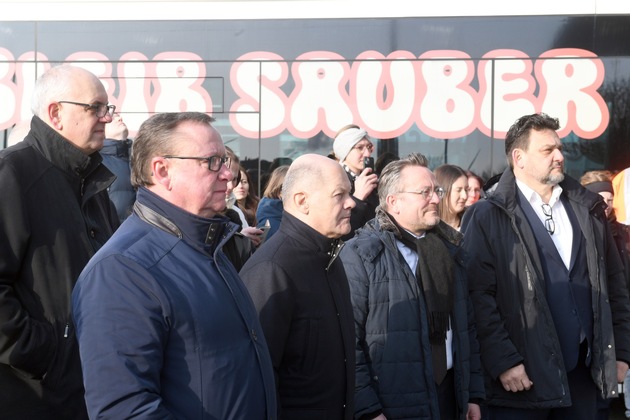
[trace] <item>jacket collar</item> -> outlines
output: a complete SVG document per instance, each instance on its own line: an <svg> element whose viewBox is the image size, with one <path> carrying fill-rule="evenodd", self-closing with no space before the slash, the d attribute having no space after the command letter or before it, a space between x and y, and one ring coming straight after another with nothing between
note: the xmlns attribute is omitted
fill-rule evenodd
<svg viewBox="0 0 630 420"><path fill-rule="evenodd" d="M238 226L222 215L211 218L203 218L190 213L172 204L158 196L144 187L138 188L136 203L134 205L134 213L144 221L182 240L198 250L212 255L230 237L237 231Z"/></svg>
<svg viewBox="0 0 630 420"><path fill-rule="evenodd" d="M129 158L132 144L132 140L129 139L125 140L121 140L105 139L103 148L100 150L101 155L110 155L122 158Z"/></svg>
<svg viewBox="0 0 630 420"><path fill-rule="evenodd" d="M279 229L298 242L305 248L322 257L322 262L326 264L326 270L334 262L344 244L340 238L331 239L324 236L308 225L285 211L282 215L281 224Z"/></svg>
<svg viewBox="0 0 630 420"><path fill-rule="evenodd" d="M98 152L87 155L58 133L38 117L34 115L31 122L31 130L24 140L42 153L47 160L64 172L76 175L82 178L86 177L97 168L102 161L102 158Z"/></svg>
<svg viewBox="0 0 630 420"><path fill-rule="evenodd" d="M455 246L459 246L463 239L463 234L450 226L444 222L440 220L440 222L433 228L426 232L434 233L441 237L446 241ZM399 229L393 222L390 215L379 205L376 210L376 215L375 219L378 223L378 229L391 232L393 233L396 239L401 240L402 237ZM377 227L372 223L372 228Z"/></svg>
<svg viewBox="0 0 630 420"><path fill-rule="evenodd" d="M603 211L605 208L605 204L599 194L591 192L585 188L575 179L565 174L564 180L558 184L562 189L562 195L575 205L585 206L590 212ZM512 169L508 167L504 172L498 182L496 190L489 195L488 200L495 203L513 213L517 205L517 190L516 179Z"/></svg>

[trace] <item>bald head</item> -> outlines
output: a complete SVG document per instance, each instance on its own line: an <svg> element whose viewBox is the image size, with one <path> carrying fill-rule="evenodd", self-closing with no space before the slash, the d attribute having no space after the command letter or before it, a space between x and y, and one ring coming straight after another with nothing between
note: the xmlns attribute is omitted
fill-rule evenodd
<svg viewBox="0 0 630 420"><path fill-rule="evenodd" d="M350 183L346 174L338 163L324 156L312 154L299 156L291 165L287 173L283 184L282 193L283 204L285 211L304 222L323 235L332 238L339 237L348 233L350 229L349 219L351 209L356 205L350 196Z"/></svg>
<svg viewBox="0 0 630 420"><path fill-rule="evenodd" d="M320 182L325 173L330 172L334 172L338 169L341 169L340 165L336 162L326 157L313 154L306 154L296 159L290 166L285 178L282 189L283 204L286 209L291 206L289 197L296 191L312 191L315 185ZM321 180L318 182L315 180Z"/></svg>

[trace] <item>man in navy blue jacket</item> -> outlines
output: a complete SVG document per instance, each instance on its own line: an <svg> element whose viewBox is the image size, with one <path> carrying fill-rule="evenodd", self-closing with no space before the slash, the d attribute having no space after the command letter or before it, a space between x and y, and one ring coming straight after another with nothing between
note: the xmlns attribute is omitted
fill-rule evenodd
<svg viewBox="0 0 630 420"><path fill-rule="evenodd" d="M222 249L236 231L237 226L217 214L224 209L227 184L232 177L221 136L211 125L212 118L202 113L187 112L154 115L143 123L136 138L132 155L132 183L139 188L133 213L83 271L73 293L73 305L86 391L85 397L90 417L119 419L135 417L169 419L272 419L276 413L274 381L270 357L255 309L246 289Z"/></svg>

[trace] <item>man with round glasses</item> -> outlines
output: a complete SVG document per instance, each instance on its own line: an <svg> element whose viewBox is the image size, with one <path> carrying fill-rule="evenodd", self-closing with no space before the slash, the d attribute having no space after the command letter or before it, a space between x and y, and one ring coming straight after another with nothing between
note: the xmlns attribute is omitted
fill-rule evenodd
<svg viewBox="0 0 630 420"><path fill-rule="evenodd" d="M356 125L352 124L340 129L336 135L333 144L334 154L344 169L351 183L351 194L356 206L352 209L351 220L351 231L341 238L346 240L354 236L356 230L374 217L378 201L377 189L378 179L373 167L369 168L365 166L365 158L370 158L375 148L365 130Z"/></svg>
<svg viewBox="0 0 630 420"><path fill-rule="evenodd" d="M564 173L564 160L557 119L542 113L522 116L507 130L505 148L509 166L502 175L494 192L467 210L463 216L464 247L469 256L467 268L471 298L474 306L486 386L488 418L517 420L538 419L597 419L597 400L617 396L617 383L623 381L630 359L630 311L623 269L605 214L606 205L598 194L590 192Z"/></svg>
<svg viewBox="0 0 630 420"><path fill-rule="evenodd" d="M23 141L0 152L0 306L0 403L2 419L87 419L87 414L83 397L83 387L78 349L70 313L70 293L80 273L90 258L110 237L119 224L116 212L107 195L107 189L116 177L102 165L99 151L103 145L106 124L112 121L107 109L108 96L100 80L87 70L63 64L46 71L36 82L33 92L30 130ZM88 104L79 106L64 101Z"/></svg>
<svg viewBox="0 0 630 420"><path fill-rule="evenodd" d="M460 245L463 235L439 219L438 205L444 194L422 155L412 154L405 158L389 163L381 173L378 192L380 201L375 218L357 231L340 253L349 283L355 319L356 363L355 418L368 419L480 419L479 403L484 396L479 356Z"/></svg>
<svg viewBox="0 0 630 420"><path fill-rule="evenodd" d="M276 406L273 370L264 335L250 296L223 249L236 232L237 226L220 214L224 210L227 185L232 177L222 138L211 123L215 120L204 112L157 113L141 124L132 149L132 183L138 190L133 213L89 263L81 275L73 292L73 314L76 324L85 384L85 397L90 417L119 419L132 417L193 419L212 418L266 419L276 417Z"/></svg>

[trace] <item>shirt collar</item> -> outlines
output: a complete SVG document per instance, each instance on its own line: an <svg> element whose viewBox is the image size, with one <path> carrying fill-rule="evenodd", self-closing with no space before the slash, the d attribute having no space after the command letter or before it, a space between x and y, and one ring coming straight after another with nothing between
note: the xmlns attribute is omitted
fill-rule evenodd
<svg viewBox="0 0 630 420"><path fill-rule="evenodd" d="M536 205L540 205L544 203L542 199L538 193L528 186L522 181L518 179L516 179L517 186L521 192L532 206L533 207ZM562 187L558 185L555 185L552 190L552 193L548 204L549 204L552 208L559 199L562 192Z"/></svg>

